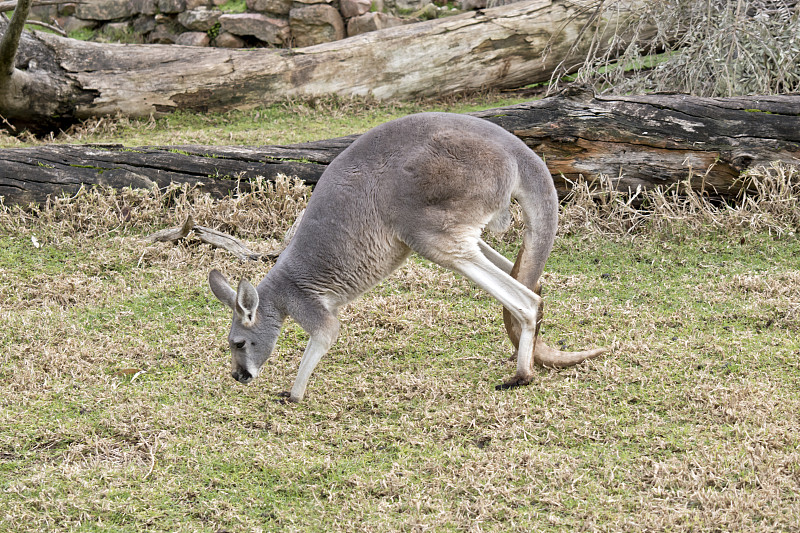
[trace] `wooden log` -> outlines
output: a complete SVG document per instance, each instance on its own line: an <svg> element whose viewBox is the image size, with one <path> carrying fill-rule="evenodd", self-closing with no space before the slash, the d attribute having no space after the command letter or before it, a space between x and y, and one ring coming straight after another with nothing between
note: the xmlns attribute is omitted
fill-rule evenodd
<svg viewBox="0 0 800 533"><path fill-rule="evenodd" d="M545 160L562 196L579 176L592 180L601 174L609 176L623 190L671 185L687 179L691 171L700 184L713 194L724 196L737 194L742 184L738 181L741 171L776 161L800 165L800 95L756 96L725 98L708 98L677 94L594 97L591 92L572 89L556 97L475 114L499 124L519 137Z"/></svg>
<svg viewBox="0 0 800 533"><path fill-rule="evenodd" d="M17 9L18 4L17 0L9 0L7 1L0 1L0 12L8 12ZM60 5L66 3L68 3L63 0L36 0L29 3L33 7L53 5ZM69 2L72 3L84 3L79 1L77 2Z"/></svg>
<svg viewBox="0 0 800 533"><path fill-rule="evenodd" d="M743 169L778 161L800 165L800 95L726 98L702 98L683 95L656 95L621 97L594 97L588 92L572 91L541 100L474 113L513 132L545 159L561 196L567 192L570 180L608 175L623 189L670 185L686 180L691 170L710 192L722 195L734 194L742 184L736 182ZM48 194L72 194L82 185L103 185L115 187L163 187L172 182L201 184L214 195L224 195L257 176L273 178L279 174L297 176L313 186L329 162L350 144L357 135L290 146L238 147L188 146L126 148L119 145L45 145L38 147L0 150L0 192L7 204L43 201Z"/></svg>
<svg viewBox="0 0 800 533"><path fill-rule="evenodd" d="M310 184L315 184L329 162L354 140L355 136L292 147L245 147L179 146L129 148L118 144L104 145L46 145L30 148L0 149L0 196L5 197L6 204L41 203L50 195L74 194L83 186L101 185L116 188L132 187L137 188L165 187L174 182L200 186L216 197L224 196L241 187L247 190L249 180L261 176L273 179L280 174L299 178Z"/></svg>
<svg viewBox="0 0 800 533"><path fill-rule="evenodd" d="M162 114L178 110L219 111L256 106L279 96L336 94L342 96L371 94L380 99L429 97L488 88L514 88L546 80L561 61L576 62L589 48L594 32L582 30L594 19L596 0L530 0L510 5L376 31L325 44L289 50L263 49L240 50L164 45L139 45L84 42L39 32L23 34L13 76L6 82L0 79L0 114L17 127L46 131L83 118L119 113L138 117ZM601 48L614 29L642 5L643 0L621 0L602 14L598 23ZM5 23L0 22L0 31L5 31Z"/></svg>

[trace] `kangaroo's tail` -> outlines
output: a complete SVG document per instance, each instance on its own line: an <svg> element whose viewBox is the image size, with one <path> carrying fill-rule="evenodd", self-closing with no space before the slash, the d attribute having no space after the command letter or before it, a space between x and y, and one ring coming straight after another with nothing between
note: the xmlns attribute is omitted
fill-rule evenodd
<svg viewBox="0 0 800 533"><path fill-rule="evenodd" d="M525 158L519 167L520 181L514 196L522 208L524 223L523 241L516 261L511 271L511 275L538 295L541 295L541 279L545 263L552 249L556 234L558 219L558 197L548 170L541 160L537 158ZM543 300L539 308L533 359L535 363L543 366L561 368L575 365L606 352L606 347L577 352L565 352L549 347L539 336L539 327L541 323L543 308ZM505 327L511 341L518 351L521 327L507 310L503 309L503 316Z"/></svg>

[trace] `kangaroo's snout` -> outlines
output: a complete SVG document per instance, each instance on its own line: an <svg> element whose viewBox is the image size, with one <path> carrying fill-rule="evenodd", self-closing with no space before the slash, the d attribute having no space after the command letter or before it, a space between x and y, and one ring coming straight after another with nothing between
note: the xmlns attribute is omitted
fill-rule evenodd
<svg viewBox="0 0 800 533"><path fill-rule="evenodd" d="M252 381L254 377L248 370L241 368L237 368L231 372L232 377L239 382L243 384L247 384Z"/></svg>

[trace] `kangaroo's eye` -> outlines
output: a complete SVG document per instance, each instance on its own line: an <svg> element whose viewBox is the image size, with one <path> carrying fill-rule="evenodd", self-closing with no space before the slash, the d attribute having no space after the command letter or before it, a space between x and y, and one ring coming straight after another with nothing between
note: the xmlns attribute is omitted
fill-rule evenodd
<svg viewBox="0 0 800 533"><path fill-rule="evenodd" d="M243 349L246 343L244 342L246 341L237 341L239 342L234 342L233 345L236 349Z"/></svg>

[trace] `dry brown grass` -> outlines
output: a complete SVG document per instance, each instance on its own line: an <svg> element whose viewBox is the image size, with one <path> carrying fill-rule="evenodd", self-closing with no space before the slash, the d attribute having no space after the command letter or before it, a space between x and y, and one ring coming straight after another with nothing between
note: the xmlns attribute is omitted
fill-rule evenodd
<svg viewBox="0 0 800 533"><path fill-rule="evenodd" d="M574 78L579 82L591 84L599 91L621 94L657 91L679 92L703 96L736 96L746 94L791 94L800 91L800 9L797 0L739 0L735 2L708 0L660 0L641 3L628 19L614 27L604 27L601 22L603 12L629 8L629 3L616 0L598 0L586 6L597 18L584 29L593 41L590 51L581 65L565 64L553 76L554 82L567 72L579 69Z"/></svg>
<svg viewBox="0 0 800 533"><path fill-rule="evenodd" d="M269 181L259 177L249 182L247 194L236 190L230 197L214 198L197 187L174 184L164 189L138 189L82 188L73 196L50 197L44 205L6 207L0 203L0 220L11 230L22 231L33 223L61 234L82 234L89 237L134 229L144 234L165 226L179 224L189 215L199 224L247 238L280 239L307 202L312 189L299 180L280 175L276 181Z"/></svg>
<svg viewBox="0 0 800 533"><path fill-rule="evenodd" d="M607 343L616 346L612 355L566 371L543 371L531 386L501 393L493 387L512 372L498 305L465 280L417 259L342 313L342 336L313 376L304 404L280 404L277 394L290 386L307 336L293 322L288 323L275 355L257 382L245 388L228 377L225 336L231 317L205 287L207 270L218 267L233 278L260 279L270 264L241 261L197 242L145 244L143 234L182 222L186 214L266 249L282 236L309 194L305 188L288 180L217 201L195 190L139 191L90 190L32 211L0 208L0 529L12 531L724 531L797 531L800 517L800 375L797 170L777 167L752 173L752 192L725 206L682 190L647 193L646 209L636 214L626 196L581 185L562 209L562 230L547 268L544 336L552 344L575 348ZM509 241L494 241L507 254L514 253L513 230Z"/></svg>
<svg viewBox="0 0 800 533"><path fill-rule="evenodd" d="M584 180L574 183L562 211L561 230L568 233L580 228L591 229L613 235L646 232L660 233L681 230L698 231L710 228L737 233L743 231L764 231L781 236L785 233L792 235L800 229L800 167L776 163L770 166L751 169L741 176L742 191L738 198L722 200L704 187L704 176L690 173L685 181L671 187L648 190L639 189L632 193L618 190L610 177L602 176L592 184Z"/></svg>

